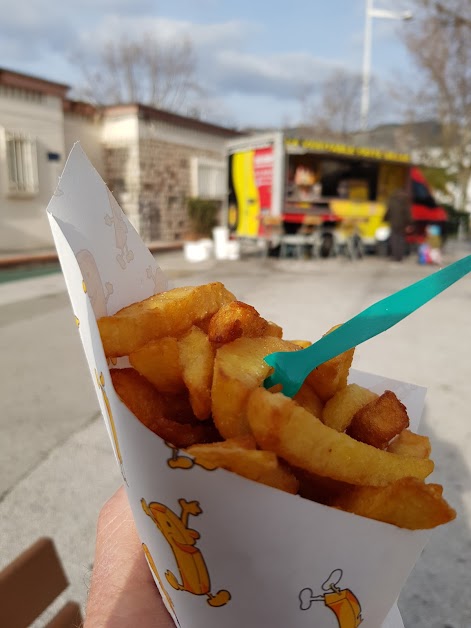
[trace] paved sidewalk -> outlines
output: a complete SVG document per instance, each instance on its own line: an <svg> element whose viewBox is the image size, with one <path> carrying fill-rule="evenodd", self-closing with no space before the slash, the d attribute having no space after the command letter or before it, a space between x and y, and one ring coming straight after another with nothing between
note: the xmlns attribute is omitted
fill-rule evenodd
<svg viewBox="0 0 471 628"><path fill-rule="evenodd" d="M61 274L0 285L0 352L5 359L0 363L0 481L0 569L41 534L53 536L72 584L61 600L74 598L85 605L93 556L96 519L102 503L120 485L120 478L98 408L94 388L85 363ZM436 465L435 480L444 484L446 496L458 513L457 520L445 528L436 530L401 595L400 606L407 628L470 628L471 622L470 576L471 572L471 426L468 418L471 405L469 319L471 277L467 277L399 326L358 348L354 367L427 386L429 390L422 431L431 437ZM242 300L252 303L263 315L283 325L286 338L317 338L335 323L346 320L375 301L433 272L434 268L419 266L412 258L399 265L373 258L351 263L343 258L311 261L246 259L238 262L208 262L190 265L180 253L173 252L155 256L175 286L220 280ZM445 261L450 262L468 252L468 244L449 250Z"/></svg>

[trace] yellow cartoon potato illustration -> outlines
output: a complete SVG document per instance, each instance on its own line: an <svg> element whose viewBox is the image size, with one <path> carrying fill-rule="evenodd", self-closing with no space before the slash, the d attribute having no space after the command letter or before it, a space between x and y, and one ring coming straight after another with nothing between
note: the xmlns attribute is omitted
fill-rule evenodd
<svg viewBox="0 0 471 628"><path fill-rule="evenodd" d="M141 503L144 512L151 518L170 546L174 556L182 582L169 570L165 574L167 580L174 589L186 591L195 595L206 595L208 604L214 607L226 605L231 598L230 592L223 590L218 591L215 595L211 594L210 577L202 553L195 545L200 536L198 532L188 527L188 519L190 515L197 516L202 512L198 502L194 501L189 502L184 499L180 499L181 514L179 518L169 507L157 502L146 503L142 498Z"/></svg>
<svg viewBox="0 0 471 628"><path fill-rule="evenodd" d="M170 448L172 452L171 457L167 461L168 466L173 469L182 469L187 470L192 468L195 466L199 466L209 471L215 470L215 467L211 465L206 465L202 462L198 462L187 455L183 454L179 449L175 447L170 443L166 442L165 444Z"/></svg>
<svg viewBox="0 0 471 628"><path fill-rule="evenodd" d="M142 547L149 565L151 569L159 583L161 589L167 601L170 608L175 612L174 605L172 600L165 587L164 586L159 574L152 556L146 544L142 542Z"/></svg>
<svg viewBox="0 0 471 628"><path fill-rule="evenodd" d="M316 596L314 595L312 589L308 588L303 589L299 594L300 606L300 610L308 610L314 601L323 601L326 606L335 614L338 622L338 628L357 628L361 624L363 620L361 616L361 606L357 598L350 589L340 589L338 586L343 575L342 569L335 569L330 575L328 579L322 584L322 588L326 593Z"/></svg>
<svg viewBox="0 0 471 628"><path fill-rule="evenodd" d="M195 464L194 460L187 456L181 454L180 451L171 444L167 442L165 443L171 450L171 457L167 461L168 466L173 469L191 469Z"/></svg>

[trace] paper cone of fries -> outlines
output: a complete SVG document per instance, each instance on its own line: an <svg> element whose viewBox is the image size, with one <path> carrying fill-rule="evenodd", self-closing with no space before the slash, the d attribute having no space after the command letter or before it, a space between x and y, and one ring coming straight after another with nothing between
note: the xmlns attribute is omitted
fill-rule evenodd
<svg viewBox="0 0 471 628"><path fill-rule="evenodd" d="M394 602L429 537L429 531L411 531L337 510L244 478L222 469L208 470L146 428L121 401L114 390L96 320L166 289L168 281L78 144L73 149L48 210L50 222L76 320L109 436L121 471L145 554L163 599L176 625L185 628L257 628L263 626L286 628L355 628L399 627L403 625ZM407 408L412 428L417 427L425 398L425 389L369 374L351 372L349 379L376 392L392 389ZM116 369L126 363L119 359L112 366Z"/></svg>

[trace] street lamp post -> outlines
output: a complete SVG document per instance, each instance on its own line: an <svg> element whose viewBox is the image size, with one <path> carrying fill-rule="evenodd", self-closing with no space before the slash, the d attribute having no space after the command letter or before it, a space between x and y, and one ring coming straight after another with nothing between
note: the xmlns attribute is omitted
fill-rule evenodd
<svg viewBox="0 0 471 628"><path fill-rule="evenodd" d="M375 9L373 6L373 0L365 0L365 22L363 63L362 78L361 106L360 119L362 131L367 131L370 99L371 65L372 31L372 22L373 18L404 20L408 20L412 19L412 14L409 10L399 13L383 9Z"/></svg>

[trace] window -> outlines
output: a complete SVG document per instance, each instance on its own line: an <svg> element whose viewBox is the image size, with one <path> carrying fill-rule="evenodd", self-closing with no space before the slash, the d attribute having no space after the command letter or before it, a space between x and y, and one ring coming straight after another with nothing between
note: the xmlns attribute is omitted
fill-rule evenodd
<svg viewBox="0 0 471 628"><path fill-rule="evenodd" d="M5 137L7 167L8 183L8 192L12 195L31 195L38 193L38 175L37 158L36 141L25 134L6 132Z"/></svg>
<svg viewBox="0 0 471 628"><path fill-rule="evenodd" d="M222 199L226 193L226 171L224 163L216 160L197 158L192 158L192 196L195 197L209 199Z"/></svg>
<svg viewBox="0 0 471 628"><path fill-rule="evenodd" d="M40 91L19 88L2 85L0 85L0 97L4 97L38 103L42 103L44 99L43 95Z"/></svg>
<svg viewBox="0 0 471 628"><path fill-rule="evenodd" d="M414 180L412 180L412 194L414 203L426 206L426 207L435 208L437 205L435 201L430 192L424 184Z"/></svg>

